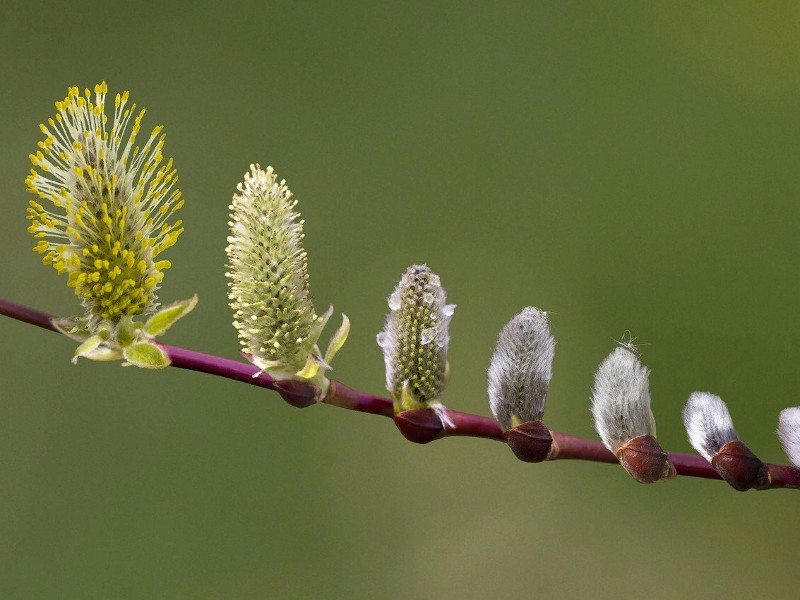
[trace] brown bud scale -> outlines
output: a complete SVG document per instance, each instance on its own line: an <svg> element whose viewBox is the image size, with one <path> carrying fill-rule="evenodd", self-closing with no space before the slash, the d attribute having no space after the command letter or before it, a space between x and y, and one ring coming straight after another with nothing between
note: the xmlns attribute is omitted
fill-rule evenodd
<svg viewBox="0 0 800 600"><path fill-rule="evenodd" d="M430 442L443 436L444 432L444 426L440 417L431 409L413 409L399 412L393 416L395 424L405 438L414 443L425 444Z"/></svg>
<svg viewBox="0 0 800 600"><path fill-rule="evenodd" d="M546 460L551 456L553 449L553 438L548 428L539 420L523 422L505 432L507 443L517 458L523 461L537 463Z"/></svg>
<svg viewBox="0 0 800 600"><path fill-rule="evenodd" d="M711 458L711 464L723 479L737 491L745 491L752 488L762 489L768 486L770 482L770 477L766 466L742 441L732 441L723 445L717 453Z"/></svg>
<svg viewBox="0 0 800 600"><path fill-rule="evenodd" d="M676 476L676 471L667 454L660 446L653 435L644 435L633 438L627 442L615 453L620 463L635 480L641 483L652 483L669 480Z"/></svg>
<svg viewBox="0 0 800 600"><path fill-rule="evenodd" d="M286 402L290 405L297 408L304 408L315 404L319 399L321 394L321 390L315 386L309 383L293 380L281 380L273 382L275 389Z"/></svg>

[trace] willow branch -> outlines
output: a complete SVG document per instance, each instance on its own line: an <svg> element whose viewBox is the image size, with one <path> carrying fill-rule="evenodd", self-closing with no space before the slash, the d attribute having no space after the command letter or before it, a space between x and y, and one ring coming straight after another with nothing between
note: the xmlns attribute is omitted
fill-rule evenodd
<svg viewBox="0 0 800 600"><path fill-rule="evenodd" d="M162 345L174 367L210 374L273 390L277 389L275 381L265 373L257 374L259 369L252 364L167 345ZM329 390L321 402L346 409L393 418L394 413L392 400L352 389L337 381L332 381ZM558 450L549 460L573 459L615 464L619 461L601 442L582 438L551 430L552 437ZM444 426L443 436L466 436L505 441L507 436L497 422L489 418L447 409L446 414L450 422ZM695 454L668 452L669 457L679 475L720 480L720 476L704 458ZM0 314L52 331L57 331L51 322L51 315L17 303L0 299ZM800 489L800 471L790 466L767 464L771 481L764 489L783 488Z"/></svg>

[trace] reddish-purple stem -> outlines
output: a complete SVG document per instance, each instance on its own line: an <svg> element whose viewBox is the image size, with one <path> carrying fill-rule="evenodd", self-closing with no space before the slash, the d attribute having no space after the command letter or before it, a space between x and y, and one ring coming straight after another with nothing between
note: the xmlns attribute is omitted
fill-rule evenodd
<svg viewBox="0 0 800 600"><path fill-rule="evenodd" d="M260 370L252 364L206 354L178 347L161 344L162 348L167 352L172 366L179 368L207 373L213 375L223 377L269 389L275 389L274 381L267 373L261 373L255 376Z"/></svg>
<svg viewBox="0 0 800 600"><path fill-rule="evenodd" d="M210 374L274 390L275 385L271 377L265 373L252 377L259 370L254 365L168 345L162 345L170 358L171 366ZM388 417L393 417L393 402L389 399L354 390L339 382L332 380L324 403L352 410ZM607 463L618 463L617 459L601 442L585 439L552 430L552 437L558 448L558 454L550 459L576 459ZM451 410L447 410L447 415L452 423L445 426L444 436L470 436L505 441L505 434L497 422L489 418ZM670 452L669 456L679 475L721 480L720 476L704 458L698 455ZM23 305L0 299L0 314L52 331L57 331L52 324L50 315ZM787 466L767 464L772 481L767 489L778 488L800 489L800 470Z"/></svg>

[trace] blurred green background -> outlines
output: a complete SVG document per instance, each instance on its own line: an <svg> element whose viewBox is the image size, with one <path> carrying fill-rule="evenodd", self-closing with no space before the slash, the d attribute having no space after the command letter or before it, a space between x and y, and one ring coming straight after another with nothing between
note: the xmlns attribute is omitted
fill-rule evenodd
<svg viewBox="0 0 800 600"><path fill-rule="evenodd" d="M346 312L354 322L350 340L336 360L334 376L361 390L383 392L383 363L375 341L392 287L408 263L425 262L437 271L457 308L452 325L451 382L445 400L451 408L488 414L484 373L500 327L526 304L551 310L558 349L545 422L555 429L594 438L587 407L593 371L626 329L643 342L661 443L672 450L689 451L679 414L690 391L711 390L726 399L740 434L764 460L786 462L774 432L780 408L798 404L800 158L800 6L796 3L439 3L88 3L3 3L0 12L0 76L2 95L0 296L64 316L79 312L78 300L52 270L41 266L25 222L27 158L68 85L90 86L101 79L148 109L144 129L164 123L182 183L186 233L166 255L173 263L160 294L164 303L199 293L200 306L165 337L167 342L233 358L238 352L223 277L229 199L250 162L270 163L296 194L305 219L312 291L317 305ZM636 485L620 468L584 463L522 464L501 444L454 438L422 447L404 442L390 421L321 406L299 412L270 392L178 369L155 373L86 361L70 365L74 343L15 321L0 318L0 597L12 599L478 598L496 596L615 598L796 598L800 530L797 491L737 494L721 483L685 478L654 486Z"/></svg>

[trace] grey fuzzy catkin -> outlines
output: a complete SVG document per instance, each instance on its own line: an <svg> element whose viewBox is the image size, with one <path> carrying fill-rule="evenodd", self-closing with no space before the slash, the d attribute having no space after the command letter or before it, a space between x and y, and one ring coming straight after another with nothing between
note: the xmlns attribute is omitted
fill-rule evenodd
<svg viewBox="0 0 800 600"><path fill-rule="evenodd" d="M654 418L650 407L649 372L629 346L625 345L616 348L601 362L595 374L591 411L594 418L595 427L607 448L615 453L626 443L633 438L645 435L655 435L656 431Z"/></svg>
<svg viewBox="0 0 800 600"><path fill-rule="evenodd" d="M725 444L732 441L739 441L739 436L734 428L732 419L726 405L719 396L705 392L694 392L690 396L686 405L683 410L683 419L689 440L696 451L709 461L720 449Z"/></svg>
<svg viewBox="0 0 800 600"><path fill-rule="evenodd" d="M508 322L499 333L497 344L488 369L488 393L491 409L495 417L506 430L519 423L541 419L544 411L549 384L552 377L552 365L556 342L551 333L547 314L535 307L527 307Z"/></svg>
<svg viewBox="0 0 800 600"><path fill-rule="evenodd" d="M780 414L779 421L779 426L777 432L786 453L791 462L796 468L800 469L800 407L785 408Z"/></svg>

